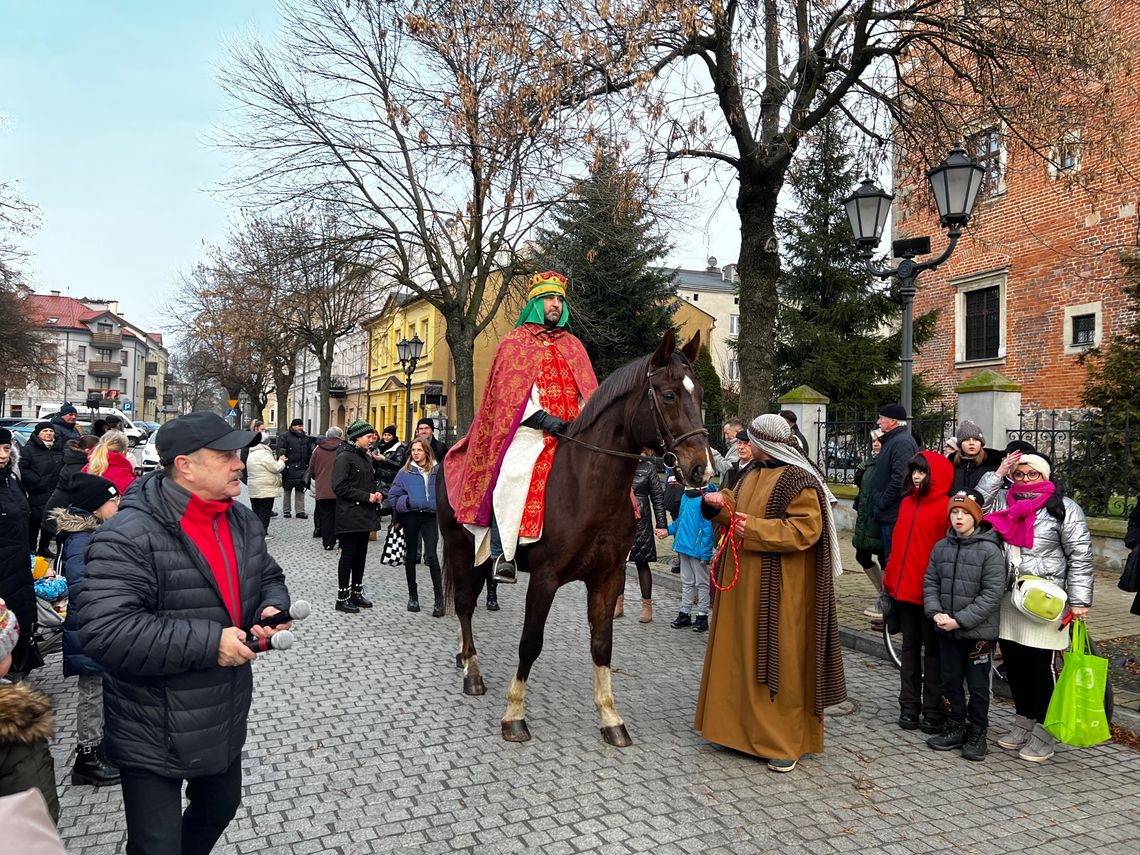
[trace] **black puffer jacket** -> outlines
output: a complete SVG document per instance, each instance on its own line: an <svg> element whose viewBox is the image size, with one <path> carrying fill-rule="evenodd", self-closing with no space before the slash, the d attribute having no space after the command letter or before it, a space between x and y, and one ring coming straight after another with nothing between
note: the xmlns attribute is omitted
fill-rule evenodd
<svg viewBox="0 0 1140 855"><path fill-rule="evenodd" d="M49 747L53 732L51 702L46 695L25 684L0 684L0 796L13 795L32 788L38 788L43 795L53 821L59 821L59 808L53 762Z"/></svg>
<svg viewBox="0 0 1140 855"><path fill-rule="evenodd" d="M639 461L634 477L632 488L637 501L640 514L635 531L635 538L630 554L630 560L637 562L654 562L658 559L654 532L654 528L666 529L668 525L664 497L664 491L654 462L646 459ZM652 506L652 517L650 512Z"/></svg>
<svg viewBox="0 0 1140 855"><path fill-rule="evenodd" d="M287 458L284 470L282 474L282 484L284 488L307 488L307 474L312 452L316 444L315 440L304 433L296 433L291 429L278 438L277 455L285 454Z"/></svg>
<svg viewBox="0 0 1140 855"><path fill-rule="evenodd" d="M57 533L57 523L51 512L58 508L66 509L70 504L72 480L76 474L80 473L88 461L87 452L65 445L63 452L63 463L56 486L44 508L42 528L54 537Z"/></svg>
<svg viewBox="0 0 1140 855"><path fill-rule="evenodd" d="M918 445L906 424L884 434L881 439L881 448L870 485L871 519L883 525L893 526L898 518L900 504L910 486L903 487L903 477L907 471L907 464L918 451ZM863 489L867 489L864 481Z"/></svg>
<svg viewBox="0 0 1140 855"><path fill-rule="evenodd" d="M997 639L999 630L999 605L1006 589L1007 567L1005 554L997 534L988 523L983 522L969 537L962 537L951 527L946 537L934 546L924 578L924 608L928 616L944 612L958 621L960 628L949 633L954 638L990 640Z"/></svg>
<svg viewBox="0 0 1140 855"><path fill-rule="evenodd" d="M35 597L31 572L30 554L28 538L29 508L20 480L15 477L11 462L0 471L0 597L17 617L23 632L30 627L35 615Z"/></svg>
<svg viewBox="0 0 1140 855"><path fill-rule="evenodd" d="M20 460L20 475L32 513L42 516L44 508L56 487L63 463L62 441L57 440L49 449L38 436L32 436L22 450Z"/></svg>
<svg viewBox="0 0 1140 855"><path fill-rule="evenodd" d="M379 530L380 525L379 514L380 504L370 503L370 495L378 490L377 484L380 473L380 467L367 452L353 444L346 444L343 451L337 455L333 468L332 486L337 498L335 516L337 534Z"/></svg>
<svg viewBox="0 0 1140 855"><path fill-rule="evenodd" d="M954 476L950 493L951 497L961 491L975 491L981 478L985 473L998 470L1005 452L984 447L984 459L980 464L973 458L967 457L960 452L953 454L949 458L954 466Z"/></svg>
<svg viewBox="0 0 1140 855"><path fill-rule="evenodd" d="M222 773L242 752L252 691L252 667L219 667L217 661L221 631L233 624L207 562L179 524L191 495L158 472L143 478L123 499L119 512L93 535L86 553L85 585L79 599L79 633L83 650L105 669L104 692L108 754L116 765L143 769L167 777L194 777ZM234 503L226 514L238 565L243 629L253 625L267 605L285 609L291 604L281 568L266 551L262 525L248 507Z"/></svg>

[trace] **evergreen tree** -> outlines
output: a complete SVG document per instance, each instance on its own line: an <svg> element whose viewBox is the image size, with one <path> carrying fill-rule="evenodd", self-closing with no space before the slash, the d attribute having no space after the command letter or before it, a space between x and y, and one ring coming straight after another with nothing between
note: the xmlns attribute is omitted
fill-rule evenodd
<svg viewBox="0 0 1140 855"><path fill-rule="evenodd" d="M846 128L834 114L822 122L792 171L789 183L794 196L794 211L777 220L787 264L779 279L780 302L773 384L774 398L803 383L828 396L833 403L852 413L873 413L878 405L898 398L900 332L886 333L900 319L901 305L896 283L887 286L869 274L855 250L852 233L842 203L857 183ZM937 315L936 309L914 319L915 350L932 336ZM937 393L916 376L912 385L915 410Z"/></svg>
<svg viewBox="0 0 1140 855"><path fill-rule="evenodd" d="M704 420L710 431L709 441L723 451L722 434L720 426L725 416L725 396L708 347L702 344L693 369L694 380L701 386L703 395Z"/></svg>
<svg viewBox="0 0 1140 855"><path fill-rule="evenodd" d="M572 329L584 344L600 380L629 361L654 351L671 325L675 304L672 271L662 271L658 263L671 247L661 238L656 219L648 207L648 195L636 174L622 166L617 155L607 151L597 158L589 177L575 184L568 200L554 211L555 228L542 232L541 240L549 255L549 263L568 276Z"/></svg>

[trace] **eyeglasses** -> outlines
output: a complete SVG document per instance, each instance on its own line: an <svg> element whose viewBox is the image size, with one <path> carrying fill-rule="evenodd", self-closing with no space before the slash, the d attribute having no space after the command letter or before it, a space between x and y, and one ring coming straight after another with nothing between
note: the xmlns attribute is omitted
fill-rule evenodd
<svg viewBox="0 0 1140 855"><path fill-rule="evenodd" d="M1034 482L1039 480L1043 480L1043 475L1035 470L1031 470L1027 471L1014 471L1011 476L1012 480L1017 481Z"/></svg>

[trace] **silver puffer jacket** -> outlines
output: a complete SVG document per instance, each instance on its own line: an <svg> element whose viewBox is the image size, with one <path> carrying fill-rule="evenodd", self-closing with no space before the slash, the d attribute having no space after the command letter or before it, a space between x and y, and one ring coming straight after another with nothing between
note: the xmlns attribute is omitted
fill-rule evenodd
<svg viewBox="0 0 1140 855"><path fill-rule="evenodd" d="M1068 497L1064 497L1065 517L1063 522L1058 520L1043 507L1037 511L1034 527L1033 547L1029 549L1022 548L1019 574L1040 576L1064 588L1072 606L1092 606L1094 580L1091 536L1083 510ZM1007 505L1007 490L1001 489L1003 479L994 472L987 472L979 482L976 490L983 496L985 513L1006 509Z"/></svg>

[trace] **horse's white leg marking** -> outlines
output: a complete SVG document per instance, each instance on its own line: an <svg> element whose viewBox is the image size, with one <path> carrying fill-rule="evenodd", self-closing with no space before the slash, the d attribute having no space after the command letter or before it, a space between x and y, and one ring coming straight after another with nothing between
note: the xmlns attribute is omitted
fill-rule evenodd
<svg viewBox="0 0 1140 855"><path fill-rule="evenodd" d="M594 665L594 691L595 703L600 715L600 722L602 727L615 727L623 724L623 720L615 711L611 680L611 671L610 667Z"/></svg>
<svg viewBox="0 0 1140 855"><path fill-rule="evenodd" d="M479 665L477 655L473 655L468 659L464 661L464 677L473 676L481 676L480 666Z"/></svg>
<svg viewBox="0 0 1140 855"><path fill-rule="evenodd" d="M526 683L515 676L512 679L507 695L507 707L502 721L524 720L525 716L525 703Z"/></svg>

